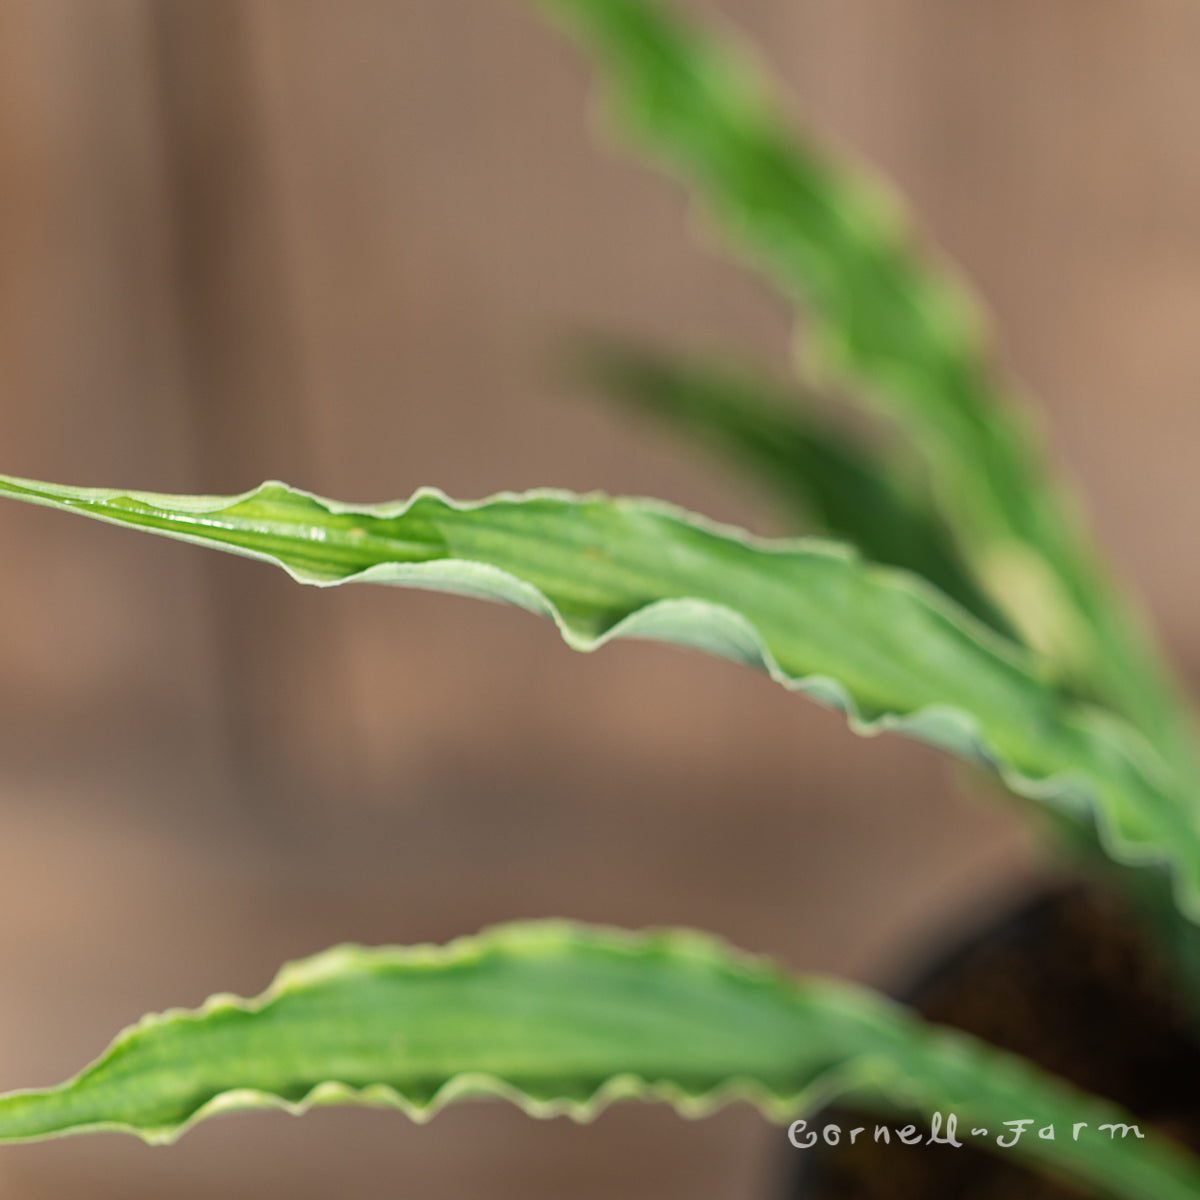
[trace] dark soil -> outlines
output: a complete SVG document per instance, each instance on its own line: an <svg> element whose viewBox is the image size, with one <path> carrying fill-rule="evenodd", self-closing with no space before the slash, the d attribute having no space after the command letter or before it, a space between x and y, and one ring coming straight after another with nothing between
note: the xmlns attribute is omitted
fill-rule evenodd
<svg viewBox="0 0 1200 1200"><path fill-rule="evenodd" d="M1107 898L1077 887L1045 898L947 959L904 997L928 1019L960 1028L1028 1058L1085 1089L1117 1101L1149 1125L1200 1151L1200 1050L1187 1032L1163 965L1146 948L1135 925ZM1076 1200L1083 1192L1031 1173L1012 1160L971 1147L883 1145L860 1139L856 1145L792 1152L800 1163L793 1195L804 1200ZM811 1122L810 1129L832 1122L873 1128L879 1117L831 1110Z"/></svg>

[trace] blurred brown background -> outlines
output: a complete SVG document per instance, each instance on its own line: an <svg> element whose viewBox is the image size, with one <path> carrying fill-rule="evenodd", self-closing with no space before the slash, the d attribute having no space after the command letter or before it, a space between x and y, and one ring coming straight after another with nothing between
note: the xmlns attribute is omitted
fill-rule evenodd
<svg viewBox="0 0 1200 1200"><path fill-rule="evenodd" d="M697 924L801 967L880 980L932 938L1022 888L1037 868L1026 838L1003 811L971 798L935 754L891 740L854 742L839 720L731 666L644 644L575 656L529 616L466 601L382 590L303 591L267 568L37 510L0 508L0 748L0 1088L48 1084L72 1072L143 1011L264 986L279 962L338 941L440 940L504 918L559 914L622 924ZM517 0L0 0L0 434L5 472L79 483L222 493L275 476L343 499L384 500L433 482L462 497L541 484L653 494L763 530L780 528L760 497L665 439L564 391L545 368L557 336L580 327L637 333L679 346L733 349L785 368L790 320L772 295L690 238L678 189L590 136L584 63ZM1040 398L1058 457L1084 485L1098 528L1146 598L1185 674L1199 675L1196 449L1200 435L1200 9L1190 0L726 0L697 6L732 21L763 49L812 123L888 171L997 312L1007 360ZM615 1109L590 1128L535 1123L501 1105L458 1109L417 1130L395 1113L263 1114L210 1123L167 1152L110 1136L0 1152L0 1190L16 1198L278 1197L765 1197L784 1137L741 1110L691 1125L655 1108Z"/></svg>

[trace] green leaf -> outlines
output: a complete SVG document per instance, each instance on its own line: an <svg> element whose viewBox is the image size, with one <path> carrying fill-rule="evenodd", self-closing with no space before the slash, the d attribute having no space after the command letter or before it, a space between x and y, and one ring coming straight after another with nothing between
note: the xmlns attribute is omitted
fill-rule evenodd
<svg viewBox="0 0 1200 1200"><path fill-rule="evenodd" d="M1178 795L1160 778L1160 763L1136 733L1102 711L1067 700L1044 682L1019 648L996 635L914 576L863 562L848 548L814 541L767 541L706 522L661 503L542 491L459 504L434 490L420 490L409 500L374 506L343 505L273 482L238 497L175 496L58 486L0 477L0 494L274 562L300 582L325 586L357 581L416 587L503 601L553 619L569 646L590 651L616 637L650 638L687 645L764 670L780 684L846 711L858 732L895 729L992 768L1020 795L1055 806L1077 820L1094 821L1108 856L1125 865L1161 864L1170 867L1177 899L1191 920L1200 920L1200 841L1193 798Z"/></svg>
<svg viewBox="0 0 1200 1200"><path fill-rule="evenodd" d="M619 131L685 179L720 232L788 296L807 306L804 343L822 374L859 392L900 422L921 454L946 514L976 572L1029 642L1045 655L1074 688L1093 692L1130 718L1190 785L1200 782L1195 726L1176 683L1158 659L1143 625L1108 577L1082 528L1073 505L1048 472L1024 411L994 372L981 321L961 286L919 246L896 199L878 183L790 129L749 53L704 35L651 0L533 0L584 41L610 83L608 111Z"/></svg>
<svg viewBox="0 0 1200 1200"><path fill-rule="evenodd" d="M576 358L584 376L616 400L681 429L749 469L755 480L767 484L801 516L829 535L849 541L872 560L914 571L1000 632L1010 633L1003 619L975 586L938 514L895 479L891 463L824 422L793 395L747 371L715 363L685 364L648 351L612 344L588 344ZM1092 825L1060 813L1052 824L1038 822L1057 849L1076 861L1080 868L1119 889L1152 932L1185 995L1200 997L1200 931L1177 913L1168 881L1160 875L1112 868Z"/></svg>
<svg viewBox="0 0 1200 1200"><path fill-rule="evenodd" d="M1013 637L1013 630L968 571L942 518L910 489L905 487L884 454L866 448L819 415L797 395L748 371L716 362L688 363L630 346L593 344L577 356L582 374L615 400L682 430L746 469L750 477L772 489L799 516L825 535L851 543L870 560L914 571L1000 633Z"/></svg>
<svg viewBox="0 0 1200 1200"><path fill-rule="evenodd" d="M741 1098L778 1121L844 1096L906 1112L956 1114L962 1131L987 1127L992 1147L1008 1121L1029 1118L1035 1123L1014 1152L1117 1197L1195 1197L1200 1176L1194 1163L1154 1135L1116 1139L1099 1126L1134 1122L1119 1111L957 1031L925 1026L902 1008L858 988L829 981L797 980L697 934L676 931L638 935L553 921L502 927L440 947L366 949L347 945L285 968L268 992L251 1001L216 995L200 1009L149 1016L120 1036L99 1060L61 1087L0 1096L0 1141L29 1140L86 1131L117 1130L165 1143L207 1116L236 1109L275 1107L298 1113L314 1105L354 1103L398 1107L418 1121L463 1098L500 1096L541 1118L564 1114L585 1122L614 1099L663 1099L691 1117ZM1055 1125L1056 1140L1038 1139L1035 1129ZM1070 1133L1077 1122L1088 1123L1077 1142Z"/></svg>

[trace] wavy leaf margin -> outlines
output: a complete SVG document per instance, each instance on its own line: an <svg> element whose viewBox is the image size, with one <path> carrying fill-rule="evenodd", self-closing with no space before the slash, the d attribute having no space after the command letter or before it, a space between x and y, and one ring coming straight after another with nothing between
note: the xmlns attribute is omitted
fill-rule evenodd
<svg viewBox="0 0 1200 1200"><path fill-rule="evenodd" d="M963 551L1020 631L1074 687L1095 694L1134 723L1190 787L1200 785L1200 752L1193 713L1177 680L1161 659L1143 618L1117 587L1090 541L1074 499L1049 473L1031 415L995 371L982 314L964 285L917 237L899 196L870 174L792 128L758 58L739 37L714 38L658 0L529 0L532 6L581 42L604 73L604 114L622 141L648 154L686 182L713 230L806 313L802 339L815 374L844 384L898 422L922 456L947 520L959 533Z"/></svg>
<svg viewBox="0 0 1200 1200"><path fill-rule="evenodd" d="M1063 1130L1062 1139L1023 1138L1015 1152L1032 1164L1059 1170L1112 1196L1166 1200L1194 1196L1200 1185L1198 1164L1154 1135L1116 1142L1100 1126L1135 1124L1126 1114L962 1033L924 1024L894 1003L848 984L790 975L704 935L674 929L638 934L555 921L504 925L444 946L340 947L284 968L268 990L251 1001L217 994L198 1009L150 1015L118 1037L101 1058L63 1086L0 1096L0 1143L103 1130L132 1133L151 1143L169 1143L208 1116L249 1108L279 1108L295 1114L332 1103L395 1107L420 1122L462 1098L500 1097L541 1118L565 1115L584 1122L618 1099L661 1100L689 1118L703 1116L732 1101L748 1101L775 1122L811 1112L839 1096L907 1113L955 1112L965 1129L989 1128L988 1146L1017 1118ZM1092 1131L1081 1141L1064 1136L1080 1120Z"/></svg>
<svg viewBox="0 0 1200 1200"><path fill-rule="evenodd" d="M0 476L0 494L272 562L301 582L325 587L353 581L384 583L499 600L552 619L570 647L590 652L618 637L648 638L685 645L763 670L779 684L842 710L859 734L893 729L993 768L1013 791L1085 821L1094 820L1105 852L1120 865L1170 867L1177 902L1192 922L1200 921L1200 824L1193 796L1175 792L1152 749L1129 727L1105 711L1065 700L1037 676L1036 663L915 576L863 562L850 548L808 539L771 541L714 523L661 503L544 490L459 503L428 487L406 500L370 506L339 503L273 481L236 497L180 496L59 486Z"/></svg>
<svg viewBox="0 0 1200 1200"><path fill-rule="evenodd" d="M905 484L888 456L861 443L819 413L807 398L743 366L709 358L693 361L631 344L591 340L578 347L573 357L576 375L610 399L692 437L745 470L752 479L773 491L805 525L828 537L849 542L871 561L906 569L922 577L1003 636L1013 638L1016 632L967 569L949 528L923 494Z"/></svg>

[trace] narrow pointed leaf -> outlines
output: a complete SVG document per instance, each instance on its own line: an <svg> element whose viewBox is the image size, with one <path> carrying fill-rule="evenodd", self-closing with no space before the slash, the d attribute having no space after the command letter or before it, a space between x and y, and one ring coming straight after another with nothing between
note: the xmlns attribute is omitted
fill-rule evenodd
<svg viewBox="0 0 1200 1200"><path fill-rule="evenodd" d="M873 561L899 566L920 575L998 631L1012 635L1005 621L975 585L938 514L893 478L892 463L820 419L802 399L744 370L713 363L684 363L653 352L616 344L591 344L577 358L582 375L615 400L694 436L732 461L746 466L752 475L821 532L848 541ZM1087 870L1116 886L1151 928L1184 993L1200 998L1200 947L1196 925L1179 917L1167 880L1146 872L1112 871L1092 823L1065 818L1048 829L1055 844Z"/></svg>
<svg viewBox="0 0 1200 1200"><path fill-rule="evenodd" d="M733 1099L747 1100L778 1121L844 1096L908 1113L955 1112L963 1130L988 1127L987 1146L1010 1131L1003 1122L1026 1118L1057 1130L1056 1140L1022 1137L1015 1153L1116 1197L1182 1200L1200 1190L1197 1164L1153 1135L1115 1137L1100 1126L1134 1124L1127 1115L963 1034L922 1024L905 1010L863 990L830 981L794 979L696 934L673 932L644 935L546 922L503 927L439 948L339 948L285 968L269 991L250 1001L218 995L200 1009L149 1016L120 1036L98 1061L61 1087L0 1096L0 1142L103 1130L131 1132L151 1142L170 1141L203 1117L236 1109L277 1106L298 1113L314 1105L355 1103L398 1107L420 1121L459 1098L500 1096L540 1118L563 1114L585 1121L614 1099L663 1099L688 1116L700 1116ZM1076 1142L1069 1131L1084 1121L1089 1131Z"/></svg>
<svg viewBox="0 0 1200 1200"><path fill-rule="evenodd" d="M821 534L852 544L870 560L907 569L922 577L999 632L1014 637L1012 628L974 580L941 517L900 481L889 460L843 433L797 396L746 371L715 363L689 363L628 346L592 345L579 357L581 373L611 398L693 436L739 466Z"/></svg>
<svg viewBox="0 0 1200 1200"><path fill-rule="evenodd" d="M805 306L804 344L825 375L858 391L903 425L917 448L974 568L1030 642L1076 687L1093 691L1132 720L1189 784L1200 781L1194 719L1140 620L1108 577L1078 520L1074 505L1051 477L1026 415L994 371L979 316L957 280L920 249L895 198L862 171L838 160L784 122L762 74L746 51L703 35L655 0L532 0L582 39L606 75L610 114L618 130L686 180L719 230L789 297Z"/></svg>
<svg viewBox="0 0 1200 1200"><path fill-rule="evenodd" d="M569 646L589 651L616 637L644 637L683 644L759 668L783 685L844 710L860 733L893 728L995 769L1017 794L1056 806L1076 820L1094 821L1106 852L1120 864L1169 866L1178 902L1192 920L1200 920L1200 846L1194 797L1178 794L1160 778L1159 762L1137 734L1103 711L1065 700L1039 677L1018 647L1000 638L916 577L863 562L853 552L828 542L760 540L651 501L534 492L463 504L430 489L417 492L410 500L374 506L343 505L273 482L238 497L177 496L66 487L0 477L0 494L274 562L301 582L326 586L358 581L431 589L503 601L553 619Z"/></svg>

